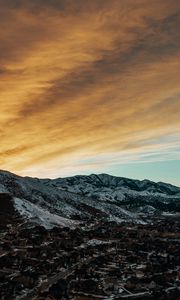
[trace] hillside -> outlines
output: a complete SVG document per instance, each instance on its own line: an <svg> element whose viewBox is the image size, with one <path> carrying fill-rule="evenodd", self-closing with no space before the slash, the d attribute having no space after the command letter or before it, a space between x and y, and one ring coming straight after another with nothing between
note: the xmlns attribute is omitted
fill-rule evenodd
<svg viewBox="0 0 180 300"><path fill-rule="evenodd" d="M21 177L6 171L0 171L0 193L11 196L16 213L29 221L40 224L48 228L56 225L65 226L75 226L82 222L91 222L96 220L109 221L114 221L118 223L124 222L144 223L148 222L150 216L166 214L174 214L180 212L180 188L172 185L160 182L156 183L148 180L143 181L112 176L105 174L82 176L77 176L65 178L51 179L42 179L26 177Z"/></svg>

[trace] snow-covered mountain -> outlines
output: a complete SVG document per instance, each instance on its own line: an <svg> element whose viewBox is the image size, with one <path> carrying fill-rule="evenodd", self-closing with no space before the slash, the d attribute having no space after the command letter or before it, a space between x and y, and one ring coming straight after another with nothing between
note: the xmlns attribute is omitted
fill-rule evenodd
<svg viewBox="0 0 180 300"><path fill-rule="evenodd" d="M147 216L169 212L172 213L180 212L180 188L172 185L160 182L157 183L147 180L142 181L112 176L106 174L83 176L77 176L65 178L51 179L42 179L26 177L21 177L6 171L0 171L0 194L10 194L16 212L26 219L43 225L48 228L55 225L68 226L74 226L82 222L100 220L121 222L122 221L142 222L146 221Z"/></svg>

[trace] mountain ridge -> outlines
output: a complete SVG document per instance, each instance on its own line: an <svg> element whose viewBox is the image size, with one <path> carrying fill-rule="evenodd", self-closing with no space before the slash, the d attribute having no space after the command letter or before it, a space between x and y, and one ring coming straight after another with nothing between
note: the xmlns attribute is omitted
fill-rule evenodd
<svg viewBox="0 0 180 300"><path fill-rule="evenodd" d="M5 173L9 174L14 175L21 178L28 178L42 180L57 180L70 178L79 177L83 177L100 176L107 176L109 177L121 179L134 181L141 182L145 182L145 181L150 183L157 184L163 184L168 185L173 187L178 188L180 189L180 186L179 186L175 184L170 183L162 181L155 181L148 179L142 179L132 178L121 176L114 175L106 173L92 173L88 175L83 174L71 175L73 176L57 177L53 178L47 177L41 177L41 178L34 176L33 177L26 175L25 176L19 175L10 171L5 170L1 169L0 168L0 173Z"/></svg>
<svg viewBox="0 0 180 300"><path fill-rule="evenodd" d="M27 176L23 177L12 173L8 171L0 170L0 193L10 194L17 212L26 219L33 221L46 227L51 227L57 225L62 225L69 226L74 224L78 225L81 222L92 222L96 220L120 222L129 222L140 223L147 222L150 216L157 214L161 215L164 213L180 213L180 188L172 185L160 182L156 183L149 180L139 180L105 174L78 175L70 177L52 179L46 178L42 179L29 177Z"/></svg>

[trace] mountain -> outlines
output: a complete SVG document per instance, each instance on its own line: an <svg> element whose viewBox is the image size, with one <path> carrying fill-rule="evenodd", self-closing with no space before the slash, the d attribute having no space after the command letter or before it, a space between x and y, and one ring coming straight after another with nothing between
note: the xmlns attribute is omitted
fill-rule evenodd
<svg viewBox="0 0 180 300"><path fill-rule="evenodd" d="M159 215L172 214L180 212L180 188L172 185L160 182L156 183L148 180L137 180L120 177L111 176L106 174L94 174L87 176L77 176L65 178L49 179L42 179L26 177L21 177L6 171L0 171L0 190L1 214L7 212L7 205L12 208L9 211L11 215L21 216L22 219L28 222L41 224L47 228L50 228L56 225L65 226L76 226L80 223L85 222L91 223L97 220L121 222L138 222L140 223L147 222L151 216Z"/></svg>

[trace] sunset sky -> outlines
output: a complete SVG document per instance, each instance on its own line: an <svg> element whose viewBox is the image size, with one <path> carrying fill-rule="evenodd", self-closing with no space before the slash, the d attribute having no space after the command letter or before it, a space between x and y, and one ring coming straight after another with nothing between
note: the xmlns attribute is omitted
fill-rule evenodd
<svg viewBox="0 0 180 300"><path fill-rule="evenodd" d="M70 176L75 174L108 173L115 175L142 179L147 178L152 180L169 182L180 186L180 0L0 0L0 164L0 168L25 176L52 177Z"/></svg>

